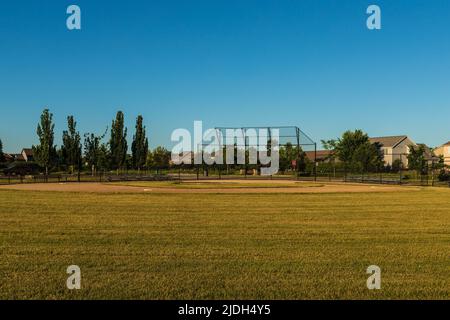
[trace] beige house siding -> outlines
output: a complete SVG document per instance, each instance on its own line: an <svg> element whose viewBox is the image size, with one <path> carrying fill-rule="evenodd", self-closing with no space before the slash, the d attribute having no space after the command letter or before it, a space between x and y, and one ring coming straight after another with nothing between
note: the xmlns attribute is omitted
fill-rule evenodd
<svg viewBox="0 0 450 320"><path fill-rule="evenodd" d="M392 148L390 147L382 147L381 150L382 150L384 159L385 165L392 165L393 161Z"/></svg>
<svg viewBox="0 0 450 320"><path fill-rule="evenodd" d="M435 151L434 151L437 156L443 156L444 158L444 162L445 164L450 166L450 144L446 145L444 145L435 149Z"/></svg>
<svg viewBox="0 0 450 320"><path fill-rule="evenodd" d="M410 151L409 145L417 146L415 145L417 144L406 136L394 136L390 137L386 137L370 138L371 143L377 143L381 144L381 149L383 153L385 165L391 165L397 160L401 160L404 167L408 167L408 161L407 157Z"/></svg>
<svg viewBox="0 0 450 320"><path fill-rule="evenodd" d="M415 146L417 144L408 138L407 138L393 148L392 149L392 162L398 159L402 161L404 167L408 167L408 160L407 156L408 156L410 152L410 148L411 144ZM392 163L389 164L392 165Z"/></svg>

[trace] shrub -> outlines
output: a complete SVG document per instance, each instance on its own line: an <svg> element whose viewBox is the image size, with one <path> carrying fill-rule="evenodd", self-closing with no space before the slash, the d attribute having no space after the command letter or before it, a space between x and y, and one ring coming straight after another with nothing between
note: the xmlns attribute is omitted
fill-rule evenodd
<svg viewBox="0 0 450 320"><path fill-rule="evenodd" d="M450 173L443 170L442 170L438 176L438 180L441 181L450 181Z"/></svg>

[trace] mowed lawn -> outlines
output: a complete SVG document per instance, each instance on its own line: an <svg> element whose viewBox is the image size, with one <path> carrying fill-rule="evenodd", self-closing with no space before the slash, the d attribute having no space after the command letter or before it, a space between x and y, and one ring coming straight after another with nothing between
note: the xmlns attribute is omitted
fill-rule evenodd
<svg viewBox="0 0 450 320"><path fill-rule="evenodd" d="M316 194L108 194L20 191L0 191L0 299L305 299L450 299L450 189L428 189L420 191L385 193ZM81 290L67 290L66 285L66 268L73 264L81 266ZM382 271L382 290L368 290L366 285L368 265L378 265Z"/></svg>

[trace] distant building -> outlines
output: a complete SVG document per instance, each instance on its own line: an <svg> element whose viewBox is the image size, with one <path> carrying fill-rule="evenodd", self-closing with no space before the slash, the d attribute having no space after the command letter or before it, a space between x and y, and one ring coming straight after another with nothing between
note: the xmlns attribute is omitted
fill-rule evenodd
<svg viewBox="0 0 450 320"><path fill-rule="evenodd" d="M4 157L6 162L11 162L15 161L15 156L14 154L4 153Z"/></svg>
<svg viewBox="0 0 450 320"><path fill-rule="evenodd" d="M28 148L24 148L21 153L22 157L23 157L24 161L29 162L35 161L34 160L34 155L33 150Z"/></svg>
<svg viewBox="0 0 450 320"><path fill-rule="evenodd" d="M305 153L307 158L312 162L316 161L319 162L329 162L330 159L334 151L330 150L318 150L316 151L306 151Z"/></svg>
<svg viewBox="0 0 450 320"><path fill-rule="evenodd" d="M24 148L21 153L17 154L15 154L5 153L4 155L7 162L12 162L16 161L21 162L32 162L34 161L34 157L33 150L28 148Z"/></svg>
<svg viewBox="0 0 450 320"><path fill-rule="evenodd" d="M406 135L399 136L395 136L377 137L369 138L370 143L377 143L381 145L381 149L383 154L385 165L392 165L396 160L400 160L405 168L408 166L408 161L407 157L410 152L410 146L417 146L417 144Z"/></svg>
<svg viewBox="0 0 450 320"><path fill-rule="evenodd" d="M438 156L442 156L444 159L444 163L449 166L450 166L450 141L438 147L434 150L435 155Z"/></svg>
<svg viewBox="0 0 450 320"><path fill-rule="evenodd" d="M194 162L194 153L190 151L186 151L179 154L171 154L171 158L169 161L169 165L188 164L188 163L193 164ZM178 159L178 161L177 163L173 163L175 162L171 159Z"/></svg>
<svg viewBox="0 0 450 320"><path fill-rule="evenodd" d="M437 157L432 149L425 144L421 143L416 144L419 146L423 146L425 151L424 154L425 158L427 161L430 166L432 163L436 163L439 161L439 157Z"/></svg>

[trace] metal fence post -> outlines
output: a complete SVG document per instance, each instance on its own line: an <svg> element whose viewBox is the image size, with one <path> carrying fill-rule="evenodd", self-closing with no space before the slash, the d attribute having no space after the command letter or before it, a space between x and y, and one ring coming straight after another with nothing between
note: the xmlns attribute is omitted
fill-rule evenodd
<svg viewBox="0 0 450 320"><path fill-rule="evenodd" d="M314 143L314 150L315 148L314 153L314 180L316 183L317 179L317 164L318 166L317 158L317 143Z"/></svg>

